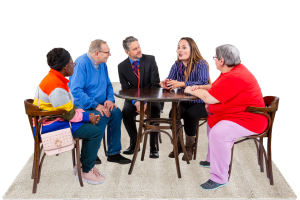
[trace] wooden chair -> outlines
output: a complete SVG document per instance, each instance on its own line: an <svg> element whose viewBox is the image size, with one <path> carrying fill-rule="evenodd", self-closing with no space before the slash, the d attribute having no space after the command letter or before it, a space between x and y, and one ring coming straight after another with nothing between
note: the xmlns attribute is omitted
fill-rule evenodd
<svg viewBox="0 0 300 200"><path fill-rule="evenodd" d="M196 160L197 152L198 141L199 133L199 127L200 127L206 123L207 121L207 117L202 118L198 119L198 122L199 126L198 124L197 129L195 141L194 155L193 159Z"/></svg>
<svg viewBox="0 0 300 200"><path fill-rule="evenodd" d="M267 178L268 176L270 183L270 185L274 185L272 166L271 148L272 130L273 125L276 112L278 109L279 102L279 98L274 96L266 96L264 97L265 107L250 107L246 110L253 113L264 115L268 118L268 125L266 129L263 133L259 134L251 135L246 137L240 138L241 139L237 141L233 144L238 144L242 142L250 139L254 140L257 150L258 160L258 164L260 167L261 172L264 172L263 159L264 157L265 159ZM231 174L233 155L234 146L232 147L232 151L231 162L229 168L229 179ZM263 138L267 138L268 141L267 146L267 154L266 152L263 143Z"/></svg>
<svg viewBox="0 0 300 200"><path fill-rule="evenodd" d="M31 99L26 99L24 102L26 114L28 115L29 123L31 128L34 141L34 155L32 172L31 179L34 179L33 185L33 189L32 193L36 193L37 189L37 184L39 183L41 174L42 165L46 154L44 152L42 159L40 160L41 153L43 149L41 138L39 137L39 133L42 122L46 119L54 117L61 117L64 113L68 112L64 110L50 111L41 111L38 107L33 104L33 100ZM72 151L72 155L73 167L74 167L76 163L75 160L75 148L76 150L76 157L77 163L80 163L80 149L79 142L80 138L74 138L75 143L75 147ZM77 166L79 181L82 188L83 186L82 177L81 175L80 164L78 164ZM33 121L35 125L35 134L34 132L33 125ZM39 117L41 117L40 121ZM37 137L34 136L36 135Z"/></svg>
<svg viewBox="0 0 300 200"><path fill-rule="evenodd" d="M198 123L196 123L200 125L197 126L197 129L195 141L194 156L194 158L192 159L196 160L197 152L198 141L199 133L199 127L200 127L206 123L207 121L207 117L203 117L203 118L198 119ZM208 83L211 84L211 80L209 75L209 78Z"/></svg>

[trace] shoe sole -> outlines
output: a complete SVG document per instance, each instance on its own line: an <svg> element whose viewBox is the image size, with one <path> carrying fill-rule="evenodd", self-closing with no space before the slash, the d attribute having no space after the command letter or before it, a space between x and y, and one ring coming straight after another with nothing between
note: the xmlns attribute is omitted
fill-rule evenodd
<svg viewBox="0 0 300 200"><path fill-rule="evenodd" d="M82 177L82 181L86 181L88 183L93 185L102 184L106 179L106 178L103 180L99 182L90 181L90 180L83 178ZM78 175L76 175L76 179L79 180Z"/></svg>
<svg viewBox="0 0 300 200"><path fill-rule="evenodd" d="M210 165L203 165L199 163L200 166L206 168L210 168Z"/></svg>
<svg viewBox="0 0 300 200"><path fill-rule="evenodd" d="M210 168L210 165L201 165L200 163L200 166L206 168Z"/></svg>
<svg viewBox="0 0 300 200"><path fill-rule="evenodd" d="M158 156L159 157L153 156L149 156L149 158L154 158L155 159L160 157Z"/></svg>
<svg viewBox="0 0 300 200"><path fill-rule="evenodd" d="M127 153L123 152L123 154L128 155L133 155L135 153Z"/></svg>
<svg viewBox="0 0 300 200"><path fill-rule="evenodd" d="M77 168L73 168L73 172L75 176L78 171ZM102 175L103 175L101 172L99 173Z"/></svg>
<svg viewBox="0 0 300 200"><path fill-rule="evenodd" d="M227 185L227 183L226 183L224 184L223 184L215 188L211 189L206 189L204 188L200 185L201 188L205 190L213 190L223 187Z"/></svg>
<svg viewBox="0 0 300 200"><path fill-rule="evenodd" d="M130 164L132 162L130 161L131 162L125 161L127 162L121 162L113 160L106 160L109 162L113 162L121 164Z"/></svg>

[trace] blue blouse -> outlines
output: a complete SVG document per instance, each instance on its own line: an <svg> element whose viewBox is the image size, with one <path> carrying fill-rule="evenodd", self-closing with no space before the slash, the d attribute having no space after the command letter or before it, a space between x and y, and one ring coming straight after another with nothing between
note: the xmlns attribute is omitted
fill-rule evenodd
<svg viewBox="0 0 300 200"><path fill-rule="evenodd" d="M184 82L186 86L201 85L208 85L209 76L209 72L207 63L203 60L200 60L191 72L189 76L188 81L185 81L185 74L184 76L185 67L182 63L182 61L179 62L179 64L176 60L174 65L173 65L167 78L168 79L176 80L180 82ZM204 101L200 99L199 100L189 101L191 103L204 103Z"/></svg>

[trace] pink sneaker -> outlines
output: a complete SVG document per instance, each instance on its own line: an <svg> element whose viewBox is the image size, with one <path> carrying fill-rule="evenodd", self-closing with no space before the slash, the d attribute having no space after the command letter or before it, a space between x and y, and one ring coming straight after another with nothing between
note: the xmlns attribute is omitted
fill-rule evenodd
<svg viewBox="0 0 300 200"><path fill-rule="evenodd" d="M105 177L101 174L100 175L98 170L98 173L95 167L93 168L87 173L82 172L82 179L83 181L87 181L87 183L92 184L100 184L104 182L105 181ZM76 175L77 180L79 179L78 176L77 172Z"/></svg>
<svg viewBox="0 0 300 200"><path fill-rule="evenodd" d="M75 174L76 176L77 171L78 172L77 168L77 164L76 164L73 169L74 176ZM103 175L98 169L94 166L96 172L97 172L102 175ZM81 162L80 165L81 167Z"/></svg>

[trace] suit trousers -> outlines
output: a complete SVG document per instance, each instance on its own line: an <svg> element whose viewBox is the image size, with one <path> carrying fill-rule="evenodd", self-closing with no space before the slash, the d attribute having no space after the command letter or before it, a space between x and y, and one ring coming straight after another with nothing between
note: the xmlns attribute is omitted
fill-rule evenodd
<svg viewBox="0 0 300 200"><path fill-rule="evenodd" d="M131 147L135 147L137 140L137 129L136 125L135 118L138 114L136 111L136 106L131 103L132 102L125 101L124 106L122 111L123 117L123 122L126 129L130 138L130 145ZM150 117L153 118L160 118L161 103L159 102L151 102L151 112ZM155 148L156 146L157 137L158 133L156 132L150 132L150 146L151 148Z"/></svg>

